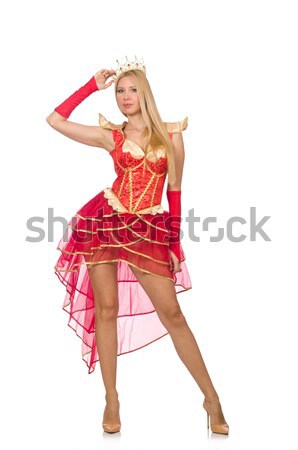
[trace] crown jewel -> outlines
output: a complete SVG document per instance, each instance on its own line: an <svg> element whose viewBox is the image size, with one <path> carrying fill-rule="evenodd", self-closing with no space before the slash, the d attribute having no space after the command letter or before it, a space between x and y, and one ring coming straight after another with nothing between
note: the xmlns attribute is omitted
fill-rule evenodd
<svg viewBox="0 0 298 450"><path fill-rule="evenodd" d="M146 73L146 66L145 66L143 58L142 57L142 61L138 60L136 56L134 61L129 61L127 57L125 55L126 61L122 66L117 59L116 61L118 64L117 69L113 69L111 70L115 70L116 74L115 74L111 77L115 80L114 81L123 73L133 69L137 69L143 71L145 75Z"/></svg>

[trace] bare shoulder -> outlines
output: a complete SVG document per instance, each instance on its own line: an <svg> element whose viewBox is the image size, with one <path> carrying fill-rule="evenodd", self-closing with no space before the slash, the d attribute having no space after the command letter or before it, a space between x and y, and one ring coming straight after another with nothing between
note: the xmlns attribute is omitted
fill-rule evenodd
<svg viewBox="0 0 298 450"><path fill-rule="evenodd" d="M106 119L106 118L103 114L99 113L98 116L99 125L100 133L100 146L110 152L111 151L115 148L115 144L114 137L113 135L116 130L120 131L122 129L125 122L121 124L115 124L112 122Z"/></svg>

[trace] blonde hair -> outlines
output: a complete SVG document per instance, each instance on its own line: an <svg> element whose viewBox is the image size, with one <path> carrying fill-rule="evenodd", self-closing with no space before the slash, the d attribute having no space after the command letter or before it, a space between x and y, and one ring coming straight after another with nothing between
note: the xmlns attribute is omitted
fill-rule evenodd
<svg viewBox="0 0 298 450"><path fill-rule="evenodd" d="M144 136L146 136L144 152L146 152L150 144L152 151L156 151L158 147L163 146L165 150L168 162L167 173L168 171L168 183L173 184L176 180L176 175L174 155L174 148L167 129L159 114L151 88L148 80L143 71L131 69L119 76L115 84L115 94L116 96L119 80L125 76L129 76L133 79L136 86L143 118L147 128L145 129ZM128 116L124 113L125 116Z"/></svg>

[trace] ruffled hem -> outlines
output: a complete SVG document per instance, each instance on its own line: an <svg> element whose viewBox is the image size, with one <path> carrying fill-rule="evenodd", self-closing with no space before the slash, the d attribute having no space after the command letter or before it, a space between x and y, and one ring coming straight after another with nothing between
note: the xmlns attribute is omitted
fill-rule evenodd
<svg viewBox="0 0 298 450"><path fill-rule="evenodd" d="M117 261L117 273L119 308L117 320L118 356L140 349L168 334L166 328L162 325L150 299L129 267L135 267L144 272L173 281L177 294L192 288L191 282L185 261L185 256L181 245L183 259L181 266L181 271L176 274L172 274L170 267L169 245L168 241L169 235L165 222L169 214L166 210L161 214L146 214L142 215L116 212L108 202L103 190L80 209L69 223L65 234L56 248L62 252L54 268L55 273L66 288L66 294L62 308L69 314L68 324L82 341L82 358L88 367L88 374L92 373L99 358L96 346L95 333L95 312L93 291L89 276L88 268L93 265Z"/></svg>

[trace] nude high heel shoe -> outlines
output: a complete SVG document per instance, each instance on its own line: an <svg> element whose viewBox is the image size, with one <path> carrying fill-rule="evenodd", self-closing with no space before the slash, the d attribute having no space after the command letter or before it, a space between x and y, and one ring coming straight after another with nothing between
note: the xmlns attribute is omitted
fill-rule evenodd
<svg viewBox="0 0 298 450"><path fill-rule="evenodd" d="M105 432L113 434L112 433L120 432L121 426L121 424L108 424L102 423L103 429Z"/></svg>
<svg viewBox="0 0 298 450"><path fill-rule="evenodd" d="M214 433L228 435L229 433L229 425L226 423L211 423L210 420L210 415L205 401L204 399L203 406L206 411L207 415L207 426L208 430L211 426L211 431Z"/></svg>
<svg viewBox="0 0 298 450"><path fill-rule="evenodd" d="M121 426L121 422L119 423L105 423L103 420L102 424L103 430L108 433L113 433L120 432ZM120 405L119 406L120 408Z"/></svg>

